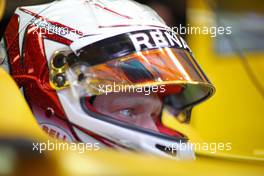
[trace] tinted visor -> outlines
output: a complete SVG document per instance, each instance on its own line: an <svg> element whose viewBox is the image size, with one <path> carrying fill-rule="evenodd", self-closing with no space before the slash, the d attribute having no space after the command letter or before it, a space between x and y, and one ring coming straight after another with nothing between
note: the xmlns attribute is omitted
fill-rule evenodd
<svg viewBox="0 0 264 176"><path fill-rule="evenodd" d="M72 65L69 74L71 84L74 85L75 91L80 96L89 96L121 91L127 91L134 92L133 89L147 88L158 87L158 90L153 93L174 94L177 101L175 107L179 109L183 109L186 107L191 106L211 96L214 91L212 84L208 80L189 52L183 49L171 48L161 48L150 50L137 52L123 57L107 61L107 62L91 66L88 58Z"/></svg>

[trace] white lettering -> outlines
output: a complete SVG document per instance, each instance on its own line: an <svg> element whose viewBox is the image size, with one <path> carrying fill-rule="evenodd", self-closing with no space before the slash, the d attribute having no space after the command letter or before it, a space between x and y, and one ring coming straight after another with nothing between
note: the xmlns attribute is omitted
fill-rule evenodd
<svg viewBox="0 0 264 176"><path fill-rule="evenodd" d="M174 32L173 31L171 36L168 32L165 32L165 34L167 38L170 43L171 46L175 46L175 42L181 49L182 45L180 41Z"/></svg>
<svg viewBox="0 0 264 176"><path fill-rule="evenodd" d="M164 37L162 33L163 32L156 30L158 31L154 31L150 32L150 34L154 41L156 46L161 47L162 47L168 46L168 43Z"/></svg>
<svg viewBox="0 0 264 176"><path fill-rule="evenodd" d="M130 36L130 38L132 41L134 45L136 50L139 51L141 50L142 45L144 45L148 48L152 48L152 46L150 42L149 43L149 38L146 34L142 33L137 33L139 34L134 34Z"/></svg>

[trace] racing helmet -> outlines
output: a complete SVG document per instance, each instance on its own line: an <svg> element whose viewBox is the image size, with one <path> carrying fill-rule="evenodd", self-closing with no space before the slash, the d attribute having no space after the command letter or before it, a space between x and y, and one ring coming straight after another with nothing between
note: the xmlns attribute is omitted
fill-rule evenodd
<svg viewBox="0 0 264 176"><path fill-rule="evenodd" d="M188 137L181 133L168 127L163 124L164 112L172 114L177 120L182 113L187 118L192 107L212 96L214 88L195 60L191 51L184 39L171 30L155 12L148 7L130 0L62 0L42 5L22 7L17 8L7 28L1 44L1 56L5 58L2 64L9 72L18 84L39 124L49 135L55 138L72 142L96 143L103 147L112 147L121 150L125 149L175 158L194 158L191 148L173 148L179 144L188 144ZM126 102L130 102L139 95L143 98L152 96L162 103L162 109L152 118L141 116L142 120L148 119L155 127L151 128L143 123L137 123L131 120L117 118L113 115L100 112L94 105L100 96L105 105L109 106L126 96ZM140 106L150 106L149 104L143 105L145 101L142 100ZM106 97L112 97L106 104ZM125 114L130 113L124 110Z"/></svg>

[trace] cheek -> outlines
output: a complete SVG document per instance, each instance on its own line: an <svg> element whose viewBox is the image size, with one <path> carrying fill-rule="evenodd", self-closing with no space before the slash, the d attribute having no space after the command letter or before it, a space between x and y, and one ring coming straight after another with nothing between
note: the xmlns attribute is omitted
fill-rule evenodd
<svg viewBox="0 0 264 176"><path fill-rule="evenodd" d="M108 111L107 110L104 105L104 101L105 102L104 100L103 102L101 97L96 97L93 103L93 106L97 112L103 114L107 114Z"/></svg>
<svg viewBox="0 0 264 176"><path fill-rule="evenodd" d="M141 120L137 122L137 124L135 125L142 127L146 129L149 129L154 131L158 131L157 127L154 120L150 117L148 117L142 118L141 116Z"/></svg>

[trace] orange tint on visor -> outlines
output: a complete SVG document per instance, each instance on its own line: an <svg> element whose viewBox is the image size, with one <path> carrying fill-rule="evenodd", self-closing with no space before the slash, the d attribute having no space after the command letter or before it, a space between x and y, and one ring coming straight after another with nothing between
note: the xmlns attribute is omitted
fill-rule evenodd
<svg viewBox="0 0 264 176"><path fill-rule="evenodd" d="M102 64L91 66L86 66L84 63L76 64L70 68L70 84L74 85L77 90L76 92L81 96L87 96L103 94L102 87L107 88L107 93L116 92L113 88L119 86L118 91L126 91L130 88L136 89L137 88L158 86L158 90L159 94L161 91L160 87L162 86L162 93L167 94L175 94L179 102L177 108L181 109L195 104L211 96L214 92L214 88L196 62L188 51L182 49L170 48L159 48L161 49L156 49L138 52L119 58L108 61Z"/></svg>

